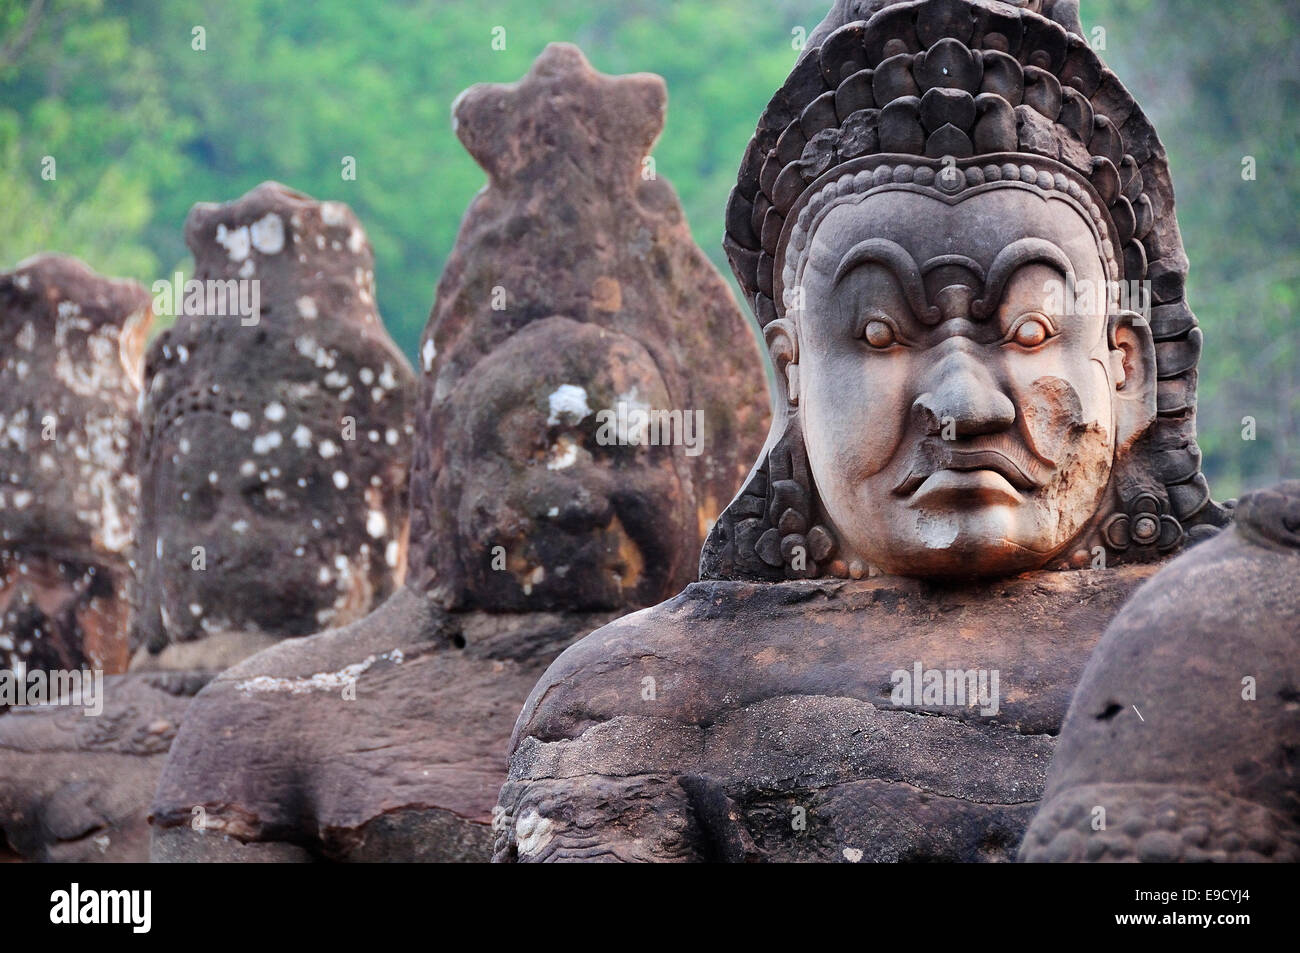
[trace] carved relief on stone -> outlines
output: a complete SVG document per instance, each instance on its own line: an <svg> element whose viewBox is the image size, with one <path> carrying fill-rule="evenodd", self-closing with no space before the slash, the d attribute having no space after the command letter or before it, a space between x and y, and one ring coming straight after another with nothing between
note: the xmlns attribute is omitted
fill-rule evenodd
<svg viewBox="0 0 1300 953"><path fill-rule="evenodd" d="M700 581L671 600L606 626L562 654L535 687L515 729L496 860L1010 860L1035 807L1070 695L1095 642L1126 599L1178 547L1216 535L1231 513L1210 499L1195 440L1195 384L1202 336L1184 297L1186 268L1163 148L1139 106L1080 36L1075 5L1064 0L1011 4L984 0L840 0L760 119L727 209L725 250L762 329L776 373L777 412L763 453L703 546ZM1007 706L972 707L968 697L895 692L898 675L945 687L978 672L999 673Z"/></svg>

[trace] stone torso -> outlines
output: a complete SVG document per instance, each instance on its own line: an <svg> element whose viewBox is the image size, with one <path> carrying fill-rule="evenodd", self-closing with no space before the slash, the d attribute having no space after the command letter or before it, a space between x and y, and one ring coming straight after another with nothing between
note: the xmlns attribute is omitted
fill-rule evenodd
<svg viewBox="0 0 1300 953"><path fill-rule="evenodd" d="M512 774L500 797L507 820L496 842L496 860L1002 861L1011 859L1040 797L1057 732L1083 664L1107 622L1151 569L1032 574L997 583L946 588L898 578L777 584L697 583L669 603L622 618L564 652L533 692L516 728ZM893 704L898 671L913 673L919 661L923 671L979 668L997 675L996 715L985 715L973 697L965 705Z"/></svg>

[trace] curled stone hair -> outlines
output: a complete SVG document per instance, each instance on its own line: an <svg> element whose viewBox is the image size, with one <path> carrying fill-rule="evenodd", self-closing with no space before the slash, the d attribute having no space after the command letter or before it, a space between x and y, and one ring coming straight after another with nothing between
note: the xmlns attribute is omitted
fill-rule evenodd
<svg viewBox="0 0 1300 953"><path fill-rule="evenodd" d="M784 290L799 267L795 259L819 212L848 196L903 185L950 196L965 189L1010 186L1037 188L1067 194L1094 228L1110 281L1149 283L1157 382L1157 415L1123 472L1112 475L1118 506L1097 531L1112 561L1153 559L1224 525L1228 511L1211 501L1195 436L1196 369L1202 346L1201 330L1184 297L1187 263L1175 215L1173 190L1163 145L1133 98L1080 35L1075 3L1035 0L1012 4L980 0L840 0L763 114L743 160L727 211L724 245L735 275L762 328L786 316ZM715 525L701 556L701 578L768 579L819 576L836 543L817 521L816 495L804 456L796 409L775 422L766 448L742 490ZM808 564L795 570L785 554L803 544Z"/></svg>

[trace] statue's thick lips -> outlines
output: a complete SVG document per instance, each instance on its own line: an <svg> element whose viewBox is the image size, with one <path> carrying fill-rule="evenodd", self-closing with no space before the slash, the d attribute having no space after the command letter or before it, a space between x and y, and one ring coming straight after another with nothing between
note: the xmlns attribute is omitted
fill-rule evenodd
<svg viewBox="0 0 1300 953"><path fill-rule="evenodd" d="M989 468L974 468L970 469L945 469L937 470L924 480L907 501L908 507L924 507L964 508L976 505L1018 505L1024 502L1023 496L1000 471Z"/></svg>
<svg viewBox="0 0 1300 953"><path fill-rule="evenodd" d="M925 487L940 473L958 474L989 473L1000 478L994 481L983 478L972 480L949 479L948 484L954 488L965 485L971 485L977 492L986 488L978 484L986 483L999 489L1005 487L1014 493L1013 503L1023 502L1019 492L1032 490L1041 485L1041 481L1029 473L1027 469L1002 450L987 448L971 449L946 446L939 451L940 460L930 466L913 469L894 491L898 495L909 496L909 503L916 503Z"/></svg>

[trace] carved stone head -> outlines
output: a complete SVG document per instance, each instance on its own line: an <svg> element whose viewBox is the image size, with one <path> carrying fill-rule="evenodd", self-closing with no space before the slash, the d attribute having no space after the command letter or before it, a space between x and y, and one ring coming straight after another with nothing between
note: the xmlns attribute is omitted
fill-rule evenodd
<svg viewBox="0 0 1300 953"><path fill-rule="evenodd" d="M1010 5L982 0L867 3L869 20L844 20L858 4L840 3L763 116L729 204L726 249L766 336L783 404L763 458L705 545L702 575L748 578L859 576L874 571L923 576L993 575L1158 557L1225 522L1200 472L1194 420L1195 370L1202 336L1182 296L1186 269L1163 148L1135 103L1079 35L1072 5L1060 5L1061 24L1042 15L1042 3Z"/></svg>
<svg viewBox="0 0 1300 953"><path fill-rule="evenodd" d="M665 123L666 91L662 78L649 74L610 76L597 73L573 45L551 44L519 83L478 85L464 92L453 108L456 133L490 179L470 206L441 280L421 348L422 378L412 479L411 583L459 609L608 611L654 604L692 582L704 533L736 488L761 443L768 401L754 337L723 280L693 241L675 192L653 169L652 148Z"/></svg>
<svg viewBox="0 0 1300 953"><path fill-rule="evenodd" d="M73 257L42 254L20 263L14 271L0 274L0 498L0 669L55 669L88 666L112 673L124 670L129 657L127 633L130 546L136 527L136 453L140 427L136 410L144 342L150 323L149 296L137 282L104 278Z"/></svg>
<svg viewBox="0 0 1300 953"><path fill-rule="evenodd" d="M183 290L184 312L148 349L141 461L140 598L136 624L152 651L221 631L253 631L275 636L305 635L359 618L394 590L404 570L413 373L380 321L374 300L373 256L361 225L342 202L319 202L276 183L265 183L233 203L196 205L186 222L186 238L195 258L194 282Z"/></svg>

